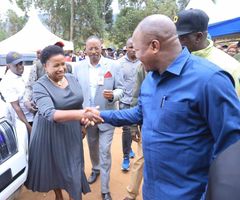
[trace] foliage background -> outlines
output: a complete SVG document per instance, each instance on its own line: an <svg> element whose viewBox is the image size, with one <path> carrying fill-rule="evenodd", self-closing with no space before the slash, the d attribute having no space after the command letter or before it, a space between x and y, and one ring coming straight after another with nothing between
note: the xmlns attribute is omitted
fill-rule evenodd
<svg viewBox="0 0 240 200"><path fill-rule="evenodd" d="M41 12L41 19L44 24L49 27L53 33L66 40L72 40L76 49L83 48L85 40L91 35L96 35L102 38L105 44L120 48L124 46L126 41L131 35L138 23L145 17L151 14L164 14L172 18L175 16L178 11L185 8L189 0L163 0L120 0L118 1L120 12L117 16L113 15L113 11L111 7L112 0L10 0L11 2L15 1L20 9L24 11L25 15L20 17L12 10L8 10L7 14L4 18L0 18L0 41L18 32L25 24L27 22L29 9L33 5Z"/></svg>

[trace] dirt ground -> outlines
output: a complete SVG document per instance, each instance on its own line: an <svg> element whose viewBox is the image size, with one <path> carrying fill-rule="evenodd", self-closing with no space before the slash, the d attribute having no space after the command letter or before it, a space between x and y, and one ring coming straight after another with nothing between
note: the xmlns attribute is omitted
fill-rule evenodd
<svg viewBox="0 0 240 200"><path fill-rule="evenodd" d="M121 168L122 156L122 141L121 136L122 138L121 130L120 128L116 128L113 140L112 147L112 163L110 183L110 189L113 200L123 200L126 195L126 186L128 185L130 178L130 171L126 173L122 172ZM43 193L33 192L24 188L23 188L20 193L20 194L16 200L54 200L54 195L53 191L51 191L47 193ZM93 192L86 194L88 195L83 195L83 200L101 200L100 183L100 178L98 178L98 179L94 184L90 185L91 187L91 191ZM87 177L90 175L91 171L91 164L89 156L88 148L86 138L84 140L85 162L85 172ZM132 147L135 152L136 152L136 150L137 146L135 142L133 142ZM140 194L137 200L141 200L142 198L141 191L140 189ZM68 196L65 192L63 197L67 200L68 200ZM133 159L131 159L131 166L133 162Z"/></svg>

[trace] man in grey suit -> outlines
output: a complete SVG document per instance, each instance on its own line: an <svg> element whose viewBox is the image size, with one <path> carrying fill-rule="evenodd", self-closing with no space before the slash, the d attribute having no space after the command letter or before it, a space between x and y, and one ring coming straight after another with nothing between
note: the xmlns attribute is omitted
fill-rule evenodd
<svg viewBox="0 0 240 200"><path fill-rule="evenodd" d="M92 107L99 106L101 110L107 110L116 109L115 102L121 98L123 94L123 79L121 71L119 67L116 62L110 59L101 56L101 41L97 36L92 36L87 39L86 44L86 48L87 58L76 65L73 70L73 73L78 80L82 88L84 98L83 107ZM91 175L88 180L89 184L91 184L95 182L99 173L101 176L101 188L102 196L103 200L112 200L109 189L109 185L111 162L111 154L110 150L114 131L114 127L106 123L102 124L96 125L87 129L87 136L90 155L91 160L92 164L92 171Z"/></svg>

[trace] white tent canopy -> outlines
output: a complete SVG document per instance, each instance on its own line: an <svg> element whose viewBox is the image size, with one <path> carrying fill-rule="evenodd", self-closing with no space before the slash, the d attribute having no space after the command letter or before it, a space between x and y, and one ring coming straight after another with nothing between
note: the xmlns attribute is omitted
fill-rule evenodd
<svg viewBox="0 0 240 200"><path fill-rule="evenodd" d="M209 18L209 24L217 23L218 22L223 21L234 18L239 17L240 15L238 10L239 8L236 2L238 1L236 0L215 0L216 4L215 2L214 4L212 0L190 0L190 1L186 8L185 9L195 8L196 9L200 9L204 11L208 14Z"/></svg>
<svg viewBox="0 0 240 200"><path fill-rule="evenodd" d="M10 51L16 51L22 53L31 52L35 52L39 49L43 49L45 47L49 45L52 45L59 41L63 42L65 46L64 47L65 50L73 50L73 42L64 40L50 32L41 22L36 13L32 13L23 29L14 35L0 42L0 53L7 53Z"/></svg>

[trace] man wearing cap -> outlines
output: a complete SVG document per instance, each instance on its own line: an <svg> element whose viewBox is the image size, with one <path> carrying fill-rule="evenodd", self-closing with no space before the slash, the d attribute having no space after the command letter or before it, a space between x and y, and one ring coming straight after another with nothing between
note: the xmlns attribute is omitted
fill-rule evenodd
<svg viewBox="0 0 240 200"><path fill-rule="evenodd" d="M106 49L107 53L107 58L111 59L115 59L115 54L114 56L115 52L115 49L113 47L109 47Z"/></svg>
<svg viewBox="0 0 240 200"><path fill-rule="evenodd" d="M24 98L23 98L25 90L25 84L23 79L22 76L24 69L23 63L23 59L22 55L17 52L9 52L6 57L6 62L9 68L9 69L5 75L0 83L0 90L6 102L9 103L15 112L17 118L18 118L26 125L29 135L31 131L31 126L33 119L33 114L29 112L26 108L24 104Z"/></svg>
<svg viewBox="0 0 240 200"><path fill-rule="evenodd" d="M203 11L199 9L190 9L188 10L184 10L180 12L177 16L175 16L174 20L179 38L182 45L187 47L192 54L205 58L222 68L224 70L231 74L234 80L235 89L239 97L240 95L240 86L239 82L240 74L240 63L230 56L221 50L213 46L213 41L207 38L208 34L207 30L209 19L208 15Z"/></svg>

